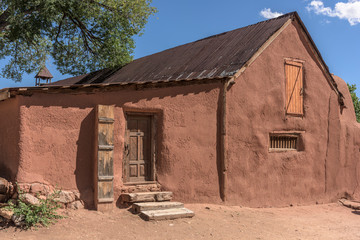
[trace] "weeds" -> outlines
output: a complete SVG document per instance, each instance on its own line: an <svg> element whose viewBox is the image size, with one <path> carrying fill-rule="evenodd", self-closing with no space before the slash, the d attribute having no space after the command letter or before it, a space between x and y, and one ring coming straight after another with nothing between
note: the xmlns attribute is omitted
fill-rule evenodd
<svg viewBox="0 0 360 240"><path fill-rule="evenodd" d="M39 199L39 204L33 205L35 204L29 204L24 201L24 194L20 190L18 200L16 204L9 202L9 206L5 207L15 212L14 213L15 218L23 224L16 225L26 229L33 227L36 227L40 225L43 226L47 226L53 223L58 219L64 218L55 211L62 206L54 199L59 196L60 191L55 191L45 199Z"/></svg>

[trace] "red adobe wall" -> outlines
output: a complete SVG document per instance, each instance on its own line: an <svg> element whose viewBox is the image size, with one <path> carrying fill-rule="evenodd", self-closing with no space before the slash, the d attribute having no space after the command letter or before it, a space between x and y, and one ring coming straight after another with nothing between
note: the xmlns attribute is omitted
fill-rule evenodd
<svg viewBox="0 0 360 240"><path fill-rule="evenodd" d="M1 130L0 135L0 177L4 177L8 179L14 180L17 173L19 162L19 133L20 125L19 116L18 99L10 99L8 100L0 102L0 126Z"/></svg>
<svg viewBox="0 0 360 240"><path fill-rule="evenodd" d="M18 181L27 183L38 182L52 185L65 190L79 190L83 199L87 202L88 206L92 204L93 196L94 126L95 122L94 106L98 104L115 105L114 173L114 190L116 199L123 188L122 173L123 144L125 128L124 110L149 111L157 112L159 116L158 127L158 149L157 166L158 180L164 190L173 191L176 199L188 202L220 202L218 181L217 162L217 114L219 90L219 84L211 84L140 90L121 90L112 92L89 94L53 94L37 93L30 97L17 96L20 100L20 109L22 125L21 133L21 146L20 167L17 177Z"/></svg>
<svg viewBox="0 0 360 240"><path fill-rule="evenodd" d="M340 192L347 192L352 195L356 199L360 199L360 187L359 189L360 175L360 123L356 123L356 117L353 104L352 99L345 81L335 75L334 78L338 85L339 90L343 93L346 108L343 109L340 118L341 122L340 123L341 133L339 141L340 152L340 156L334 169L334 176L332 185L336 188L340 189ZM332 190L330 186L328 190Z"/></svg>
<svg viewBox="0 0 360 240"><path fill-rule="evenodd" d="M227 155L229 163L228 178L227 204L232 204L258 207L265 206L283 206L291 204L312 204L316 202L328 202L347 194L360 197L359 186L360 167L357 163L360 157L360 129L355 120L345 83L337 78L340 89L344 95L347 108L340 112L337 96L331 88L303 38L299 37L300 29L297 25L290 25L277 38L236 81L228 93L228 150ZM93 202L94 133L95 117L94 107L98 104L115 105L114 191L116 200L125 187L122 181L122 165L125 124L124 111L156 112L159 119L157 126L157 179L163 190L174 191L175 200L188 202L220 203L219 182L220 151L219 144L220 109L219 102L221 83L137 90L133 89L91 93L35 93L31 96L18 96L0 103L0 113L9 117L0 120L2 128L13 134L9 141L0 136L1 151L0 167L6 166L19 183L44 183L66 190L78 190L89 208ZM284 57L305 60L304 100L305 113L304 118L285 116L285 86ZM295 131L301 132L303 152L269 152L269 133L273 131Z"/></svg>
<svg viewBox="0 0 360 240"><path fill-rule="evenodd" d="M352 194L359 179L357 163L359 159L359 142L355 132L351 133L350 128L342 121L344 117L340 115L340 109L336 95L328 83L300 34L300 27L293 23L287 27L239 78L228 93L228 149L229 168L228 175L229 187L228 196L229 204L235 204L258 207L263 206L283 206L291 204L313 204L317 202L328 202L339 197L345 192ZM285 116L285 81L284 62L285 58L303 59L305 72L304 85L304 118ZM304 151L269 152L269 133L275 131L301 131Z"/></svg>

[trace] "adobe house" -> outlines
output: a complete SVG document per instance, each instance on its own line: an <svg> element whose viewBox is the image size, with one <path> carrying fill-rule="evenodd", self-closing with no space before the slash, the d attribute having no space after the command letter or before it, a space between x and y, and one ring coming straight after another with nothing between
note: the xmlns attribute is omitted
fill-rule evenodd
<svg viewBox="0 0 360 240"><path fill-rule="evenodd" d="M285 206L291 204L313 204L317 202L331 202L343 196L359 197L360 126L356 121L351 97L343 80L330 74L329 70L297 13L293 12L276 18L183 45L136 60L121 68L103 70L36 87L2 89L1 97L0 175L21 183L39 183L79 192L87 207L115 206L121 193L135 191L150 191L163 190L172 191L176 200L191 202L222 203L255 207L272 206Z"/></svg>

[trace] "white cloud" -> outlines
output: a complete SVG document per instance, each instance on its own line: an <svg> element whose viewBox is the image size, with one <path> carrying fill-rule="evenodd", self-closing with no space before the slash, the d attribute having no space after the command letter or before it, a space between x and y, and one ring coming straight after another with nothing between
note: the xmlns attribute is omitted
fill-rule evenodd
<svg viewBox="0 0 360 240"><path fill-rule="evenodd" d="M308 11L313 11L317 14L319 15L323 15L331 17L337 17L341 19L346 19L350 24L351 25L355 25L359 23L360 23L360 0L348 0L348 2L340 2L336 3L334 9L333 9L329 7L325 7L323 2L318 0L315 0L310 2L307 7L306 7Z"/></svg>
<svg viewBox="0 0 360 240"><path fill-rule="evenodd" d="M270 8L266 8L264 9L260 12L260 14L261 16L267 19L279 17L277 16L280 16L284 14L280 12L272 12Z"/></svg>
<svg viewBox="0 0 360 240"><path fill-rule="evenodd" d="M320 22L322 25L329 24L332 22L326 19L325 19Z"/></svg>

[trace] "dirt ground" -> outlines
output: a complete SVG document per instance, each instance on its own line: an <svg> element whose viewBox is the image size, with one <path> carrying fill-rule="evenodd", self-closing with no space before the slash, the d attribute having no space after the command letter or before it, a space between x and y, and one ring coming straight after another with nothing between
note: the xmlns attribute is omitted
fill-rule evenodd
<svg viewBox="0 0 360 240"><path fill-rule="evenodd" d="M54 225L36 230L20 231L12 227L0 231L0 239L24 239L28 240L51 239L157 239L284 239L360 239L360 213L336 203L331 204L278 208L267 208L257 209L234 206L228 206L204 204L187 204L186 207L194 211L196 215L192 218L164 221L154 221L146 222L124 209L116 209L111 212L106 213L84 210L70 211L62 214L68 216Z"/></svg>

